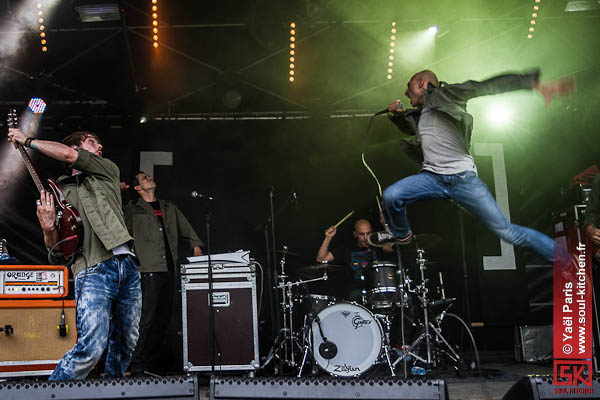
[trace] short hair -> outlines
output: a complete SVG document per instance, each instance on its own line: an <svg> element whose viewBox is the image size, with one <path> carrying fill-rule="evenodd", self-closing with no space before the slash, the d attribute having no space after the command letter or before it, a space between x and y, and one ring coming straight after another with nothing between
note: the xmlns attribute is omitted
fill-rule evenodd
<svg viewBox="0 0 600 400"><path fill-rule="evenodd" d="M87 131L78 131L69 135L63 139L62 143L70 147L75 146L79 147L83 141L90 137L94 138L98 143L101 143L99 137L95 134L91 132Z"/></svg>
<svg viewBox="0 0 600 400"><path fill-rule="evenodd" d="M435 73L433 71L429 70L422 70L424 71L417 72L411 79L411 80L417 77L426 79L429 82L433 83L435 86L439 86L439 82L437 77Z"/></svg>
<svg viewBox="0 0 600 400"><path fill-rule="evenodd" d="M138 177L139 173L140 174L146 173L143 171L140 171L136 172L130 182L130 191L135 198L135 195L139 195L139 193L135 190L135 186L139 185L140 183Z"/></svg>

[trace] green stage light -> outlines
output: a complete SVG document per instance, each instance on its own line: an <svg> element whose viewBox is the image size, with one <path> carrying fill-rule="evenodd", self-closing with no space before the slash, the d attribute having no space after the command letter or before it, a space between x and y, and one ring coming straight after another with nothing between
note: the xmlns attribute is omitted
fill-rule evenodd
<svg viewBox="0 0 600 400"><path fill-rule="evenodd" d="M509 122L511 113L507 107L503 105L495 105L490 108L488 112L488 119L493 123L499 125L503 125Z"/></svg>

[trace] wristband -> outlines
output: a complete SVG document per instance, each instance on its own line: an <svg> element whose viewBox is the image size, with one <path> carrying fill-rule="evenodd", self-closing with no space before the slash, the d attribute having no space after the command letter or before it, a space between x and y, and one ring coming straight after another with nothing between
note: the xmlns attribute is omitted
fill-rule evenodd
<svg viewBox="0 0 600 400"><path fill-rule="evenodd" d="M26 148L30 148L31 146L31 142L36 139L35 138L29 137L25 140L24 145Z"/></svg>

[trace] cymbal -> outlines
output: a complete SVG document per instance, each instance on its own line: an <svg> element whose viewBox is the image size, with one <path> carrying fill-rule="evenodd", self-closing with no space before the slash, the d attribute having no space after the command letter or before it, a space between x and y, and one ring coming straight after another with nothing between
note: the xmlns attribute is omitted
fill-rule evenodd
<svg viewBox="0 0 600 400"><path fill-rule="evenodd" d="M353 271L349 267L340 265L328 264L317 264L299 268L295 269L299 276L310 278L313 278L321 276L326 272L328 276L349 276L353 274Z"/></svg>
<svg viewBox="0 0 600 400"><path fill-rule="evenodd" d="M399 244L400 250L405 251L414 251L420 249L427 250L433 248L438 245L441 241L441 237L436 234L420 234L418 235L414 235L413 239L407 244Z"/></svg>

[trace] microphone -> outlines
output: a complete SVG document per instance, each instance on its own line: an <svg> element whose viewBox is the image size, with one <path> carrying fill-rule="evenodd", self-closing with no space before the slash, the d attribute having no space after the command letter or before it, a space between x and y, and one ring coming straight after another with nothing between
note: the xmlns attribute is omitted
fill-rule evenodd
<svg viewBox="0 0 600 400"><path fill-rule="evenodd" d="M196 191L192 191L191 193L191 197L194 198L206 199L212 201L216 200L213 197L201 194Z"/></svg>

